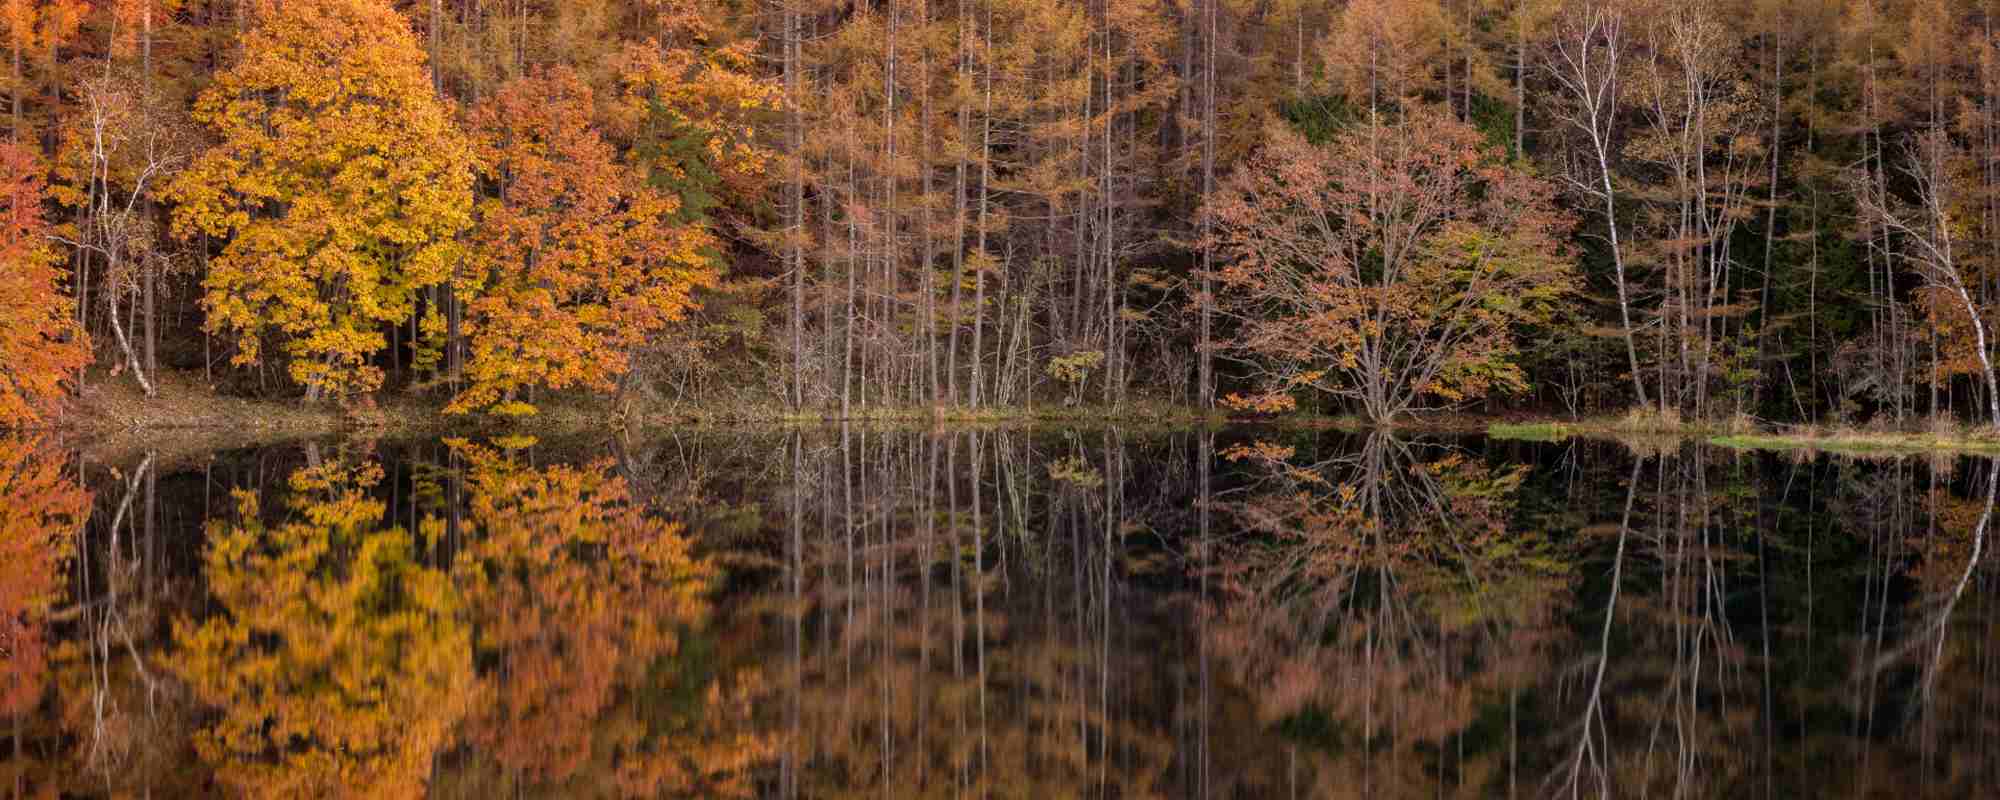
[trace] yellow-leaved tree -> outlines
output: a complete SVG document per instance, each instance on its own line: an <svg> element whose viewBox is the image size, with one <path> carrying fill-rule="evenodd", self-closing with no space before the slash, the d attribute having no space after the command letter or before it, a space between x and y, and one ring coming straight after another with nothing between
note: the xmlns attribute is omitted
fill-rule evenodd
<svg viewBox="0 0 2000 800"><path fill-rule="evenodd" d="M385 347L384 329L412 317L420 290L449 280L462 255L456 236L470 225L472 179L467 144L431 87L422 48L407 21L384 0L290 0L263 4L256 27L244 35L241 58L200 95L193 115L219 142L173 183L168 193L179 205L173 226L180 237L205 234L228 241L210 266L205 301L210 331L237 335L236 364L257 364L269 337L289 360L290 376L305 386L308 400L374 390L383 377L370 358Z"/></svg>
<svg viewBox="0 0 2000 800"><path fill-rule="evenodd" d="M631 352L690 306L692 288L715 281L707 253L716 245L705 224L684 214L680 196L649 186L643 174L618 162L613 147L588 123L594 103L591 90L569 69L556 69L510 82L472 113L478 160L494 195L480 202L472 269L463 287L475 294L466 324L471 343L470 384L449 407L455 413L484 409L503 414L532 414L535 409L518 394L534 385L555 389L577 385L609 390L627 370Z"/></svg>

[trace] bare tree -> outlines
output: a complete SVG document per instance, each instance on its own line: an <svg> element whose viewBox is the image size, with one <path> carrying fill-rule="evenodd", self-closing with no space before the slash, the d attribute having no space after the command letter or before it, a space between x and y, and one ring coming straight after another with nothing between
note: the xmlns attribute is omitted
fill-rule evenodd
<svg viewBox="0 0 2000 800"><path fill-rule="evenodd" d="M1990 356L1987 325L1966 274L1966 255L1961 253L1954 230L1962 224L1953 218L1962 203L1955 177L1968 161L1968 155L1939 128L1918 134L1906 147L1902 168L1914 185L1915 199L1903 202L1873 190L1865 176L1858 177L1855 194L1860 212L1865 220L1903 239L1906 245L1903 257L1929 288L1946 293L1962 307L1974 337L1974 347L1985 384L1989 416L1993 425L2000 429L2000 390Z"/></svg>
<svg viewBox="0 0 2000 800"><path fill-rule="evenodd" d="M1559 89L1558 118L1582 134L1590 146L1585 165L1565 176L1572 189L1600 204L1606 225L1606 239L1612 256L1621 327L1637 405L1648 406L1648 397L1637 358L1627 277L1627 261L1619 227L1616 192L1612 179L1613 136L1618 99L1620 62L1627 48L1622 9L1617 4L1586 1L1571 3L1558 18L1553 50L1545 67Z"/></svg>
<svg viewBox="0 0 2000 800"><path fill-rule="evenodd" d="M143 288L166 270L172 259L158 248L157 225L147 211L156 185L186 165L192 153L192 138L166 101L142 85L107 72L80 85L81 112L77 131L88 188L76 240L57 239L101 262L107 318L130 371L148 398L157 393L151 360L142 358L120 313L127 296L136 301L129 314L136 317Z"/></svg>

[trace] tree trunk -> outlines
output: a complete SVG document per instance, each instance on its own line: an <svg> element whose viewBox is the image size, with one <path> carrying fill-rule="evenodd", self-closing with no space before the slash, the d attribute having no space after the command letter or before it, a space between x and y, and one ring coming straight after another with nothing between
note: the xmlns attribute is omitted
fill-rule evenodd
<svg viewBox="0 0 2000 800"><path fill-rule="evenodd" d="M111 311L106 315L122 352L126 359L128 368L133 372L135 380L139 383L146 397L150 398L156 396L156 389L132 344L117 310L119 291L115 283L107 281L111 286Z"/></svg>
<svg viewBox="0 0 2000 800"><path fill-rule="evenodd" d="M1515 84L1515 109L1513 145L1513 158L1518 161L1524 157L1525 119L1525 74L1527 63L1527 44L1525 0L1519 0L1516 5Z"/></svg>
<svg viewBox="0 0 2000 800"><path fill-rule="evenodd" d="M1782 152L1783 94L1783 41L1781 33L1773 32L1771 150L1769 158L1767 207L1763 261L1763 274L1759 305L1759 324L1756 336L1757 363L1759 370L1763 370L1768 358L1768 330L1770 326L1771 285L1774 266L1775 221L1777 210L1779 164ZM1760 374L1752 389L1751 413L1755 414L1759 408L1764 382Z"/></svg>
<svg viewBox="0 0 2000 800"><path fill-rule="evenodd" d="M804 321L805 267L803 254L804 208L802 162L803 156L803 131L799 109L801 99L799 66L799 16L794 0L782 0L786 3L784 22L784 78L790 164L788 183L787 261L791 272L791 296L790 335L793 358L790 405L795 412L803 407L804 358L803 329Z"/></svg>
<svg viewBox="0 0 2000 800"><path fill-rule="evenodd" d="M1201 159L1203 208L1199 222L1201 242L1199 291L1198 390L1200 408L1206 411L1214 408L1214 386L1212 354L1214 300L1211 276L1213 269L1213 249L1209 240L1212 228L1206 205L1214 190L1214 144L1216 125L1215 69L1216 65L1215 51L1217 42L1215 5L1221 0L1204 0L1204 99L1202 123L1203 146Z"/></svg>
<svg viewBox="0 0 2000 800"><path fill-rule="evenodd" d="M159 336L157 321L157 278L155 264L142 262L140 266L143 284L144 326L143 336L144 346L144 357L147 373L154 376L158 375L157 349ZM153 100L150 95L152 84L152 40L153 36L151 0L147 0L142 9L142 29L141 48L143 101L150 117ZM144 215L150 221L153 214L153 205L149 197L144 204Z"/></svg>
<svg viewBox="0 0 2000 800"><path fill-rule="evenodd" d="M932 176L931 124L932 65L929 46L920 49L921 88L918 160L920 176L921 215L919 225L919 250L920 290L923 296L922 303L924 362L921 376L927 383L928 405L935 408L940 402L940 390L937 372L937 344L932 232L933 224L931 208ZM918 22L921 27L929 23L928 3L920 0Z"/></svg>
<svg viewBox="0 0 2000 800"><path fill-rule="evenodd" d="M983 344L983 319L985 311L985 273L988 265L987 244L991 178L992 130L992 3L986 5L986 24L982 32L985 55L980 168L980 195L976 226L976 246L974 253L978 260L974 274L973 323L971 343L971 369L968 405L976 409L979 405L982 384Z"/></svg>
<svg viewBox="0 0 2000 800"><path fill-rule="evenodd" d="M946 363L946 391L951 406L956 407L960 401L958 386L959 331L962 321L962 292L967 214L967 165L963 155L970 136L969 119L970 103L960 98L957 109L958 151L961 155L955 160L953 244L950 313L950 327L947 344ZM959 27L958 32L959 72L969 85L970 49L968 33L971 17L966 10L968 0L958 0Z"/></svg>
<svg viewBox="0 0 2000 800"><path fill-rule="evenodd" d="M17 144L22 143L23 123L22 119L23 107L22 96L25 90L25 84L23 72L23 49L27 34L23 31L10 29L8 33L11 41L11 109L12 141Z"/></svg>

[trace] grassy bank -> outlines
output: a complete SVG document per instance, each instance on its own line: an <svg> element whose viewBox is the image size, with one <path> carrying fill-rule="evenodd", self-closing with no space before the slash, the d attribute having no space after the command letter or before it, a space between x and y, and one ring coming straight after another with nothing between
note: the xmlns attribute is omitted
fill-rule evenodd
<svg viewBox="0 0 2000 800"><path fill-rule="evenodd" d="M1806 430L1796 432L1728 435L1709 437L1711 443L1726 447L1756 450L1810 450L1856 454L1950 453L1981 454L2000 454L2000 437L1988 432L1919 431L1912 432L1845 430Z"/></svg>
<svg viewBox="0 0 2000 800"><path fill-rule="evenodd" d="M1905 429L1834 427L1810 425L1770 426L1743 417L1725 422L1683 421L1676 416L1634 411L1623 416L1591 418L1570 421L1534 420L1492 422L1487 429L1488 435L1500 439L1551 442L1574 438L1703 440L1715 445L1737 449L1781 451L1818 451L1857 454L1957 453L2000 454L2000 434L1987 427L1935 421L1926 427Z"/></svg>
<svg viewBox="0 0 2000 800"><path fill-rule="evenodd" d="M1684 420L1676 413L1664 413L1646 409L1630 411L1621 416L1599 416L1568 420L1535 419L1494 421L1485 426L1487 434L1493 438L1530 441L1560 441L1575 437L1596 438L1619 438L1635 436L1685 438L1702 438L1752 430L1753 426L1743 422L1728 424Z"/></svg>

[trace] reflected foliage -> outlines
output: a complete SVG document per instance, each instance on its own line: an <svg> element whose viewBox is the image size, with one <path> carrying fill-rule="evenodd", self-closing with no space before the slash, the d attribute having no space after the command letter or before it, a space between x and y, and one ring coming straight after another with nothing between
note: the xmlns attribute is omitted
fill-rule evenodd
<svg viewBox="0 0 2000 800"><path fill-rule="evenodd" d="M711 560L696 557L681 524L645 512L631 500L624 480L612 474L610 461L535 469L516 453L457 442L454 447L467 465L469 519L480 535L460 558L460 573L479 633L480 703L467 724L467 739L513 783L510 794L526 789L553 796L747 795L747 766L769 748L750 728L747 698L758 687L755 669L721 676L707 629L710 591L720 572Z"/></svg>
<svg viewBox="0 0 2000 800"><path fill-rule="evenodd" d="M235 517L209 524L204 559L207 588L220 612L200 621L185 617L174 624L175 647L166 664L218 716L198 734L197 749L223 783L240 793L267 796L415 796L421 794L436 754L472 705L474 680L463 598L445 571L425 562L425 550L443 531L438 519L427 518L416 532L385 522L386 505L368 493L384 476L377 460L344 454L295 471L278 521L267 521L256 494L239 491Z"/></svg>
<svg viewBox="0 0 2000 800"><path fill-rule="evenodd" d="M153 453L76 461L36 441L0 440L6 704L0 711L0 777L23 796L831 797L874 796L1480 797L1623 794L1980 796L2000 770L1995 751L2000 580L1988 546L2000 469L1982 459L1845 459L1728 452L1697 444L1533 443L1266 430L1131 433L1118 430L883 431L684 432L647 441L420 441L280 448L195 459Z"/></svg>
<svg viewBox="0 0 2000 800"><path fill-rule="evenodd" d="M0 716L29 712L40 699L46 676L49 646L46 630L50 608L62 592L61 569L86 518L91 497L65 467L63 454L39 439L16 436L0 437Z"/></svg>
<svg viewBox="0 0 2000 800"><path fill-rule="evenodd" d="M1253 464L1258 476L1245 499L1229 506L1243 528L1223 549L1217 570L1225 596L1213 635L1238 681L1257 688L1259 718L1324 748L1317 774L1366 776L1364 781L1323 783L1318 790L1336 795L1405 792L1434 782L1443 745L1477 725L1483 709L1519 691L1547 667L1572 579L1574 554L1536 530L1510 528L1515 496L1530 472L1528 465L1491 466L1456 448L1412 443L1373 433L1352 451L1313 464L1269 444L1231 448L1224 457ZM1460 751L1456 777L1482 787L1505 751Z"/></svg>

